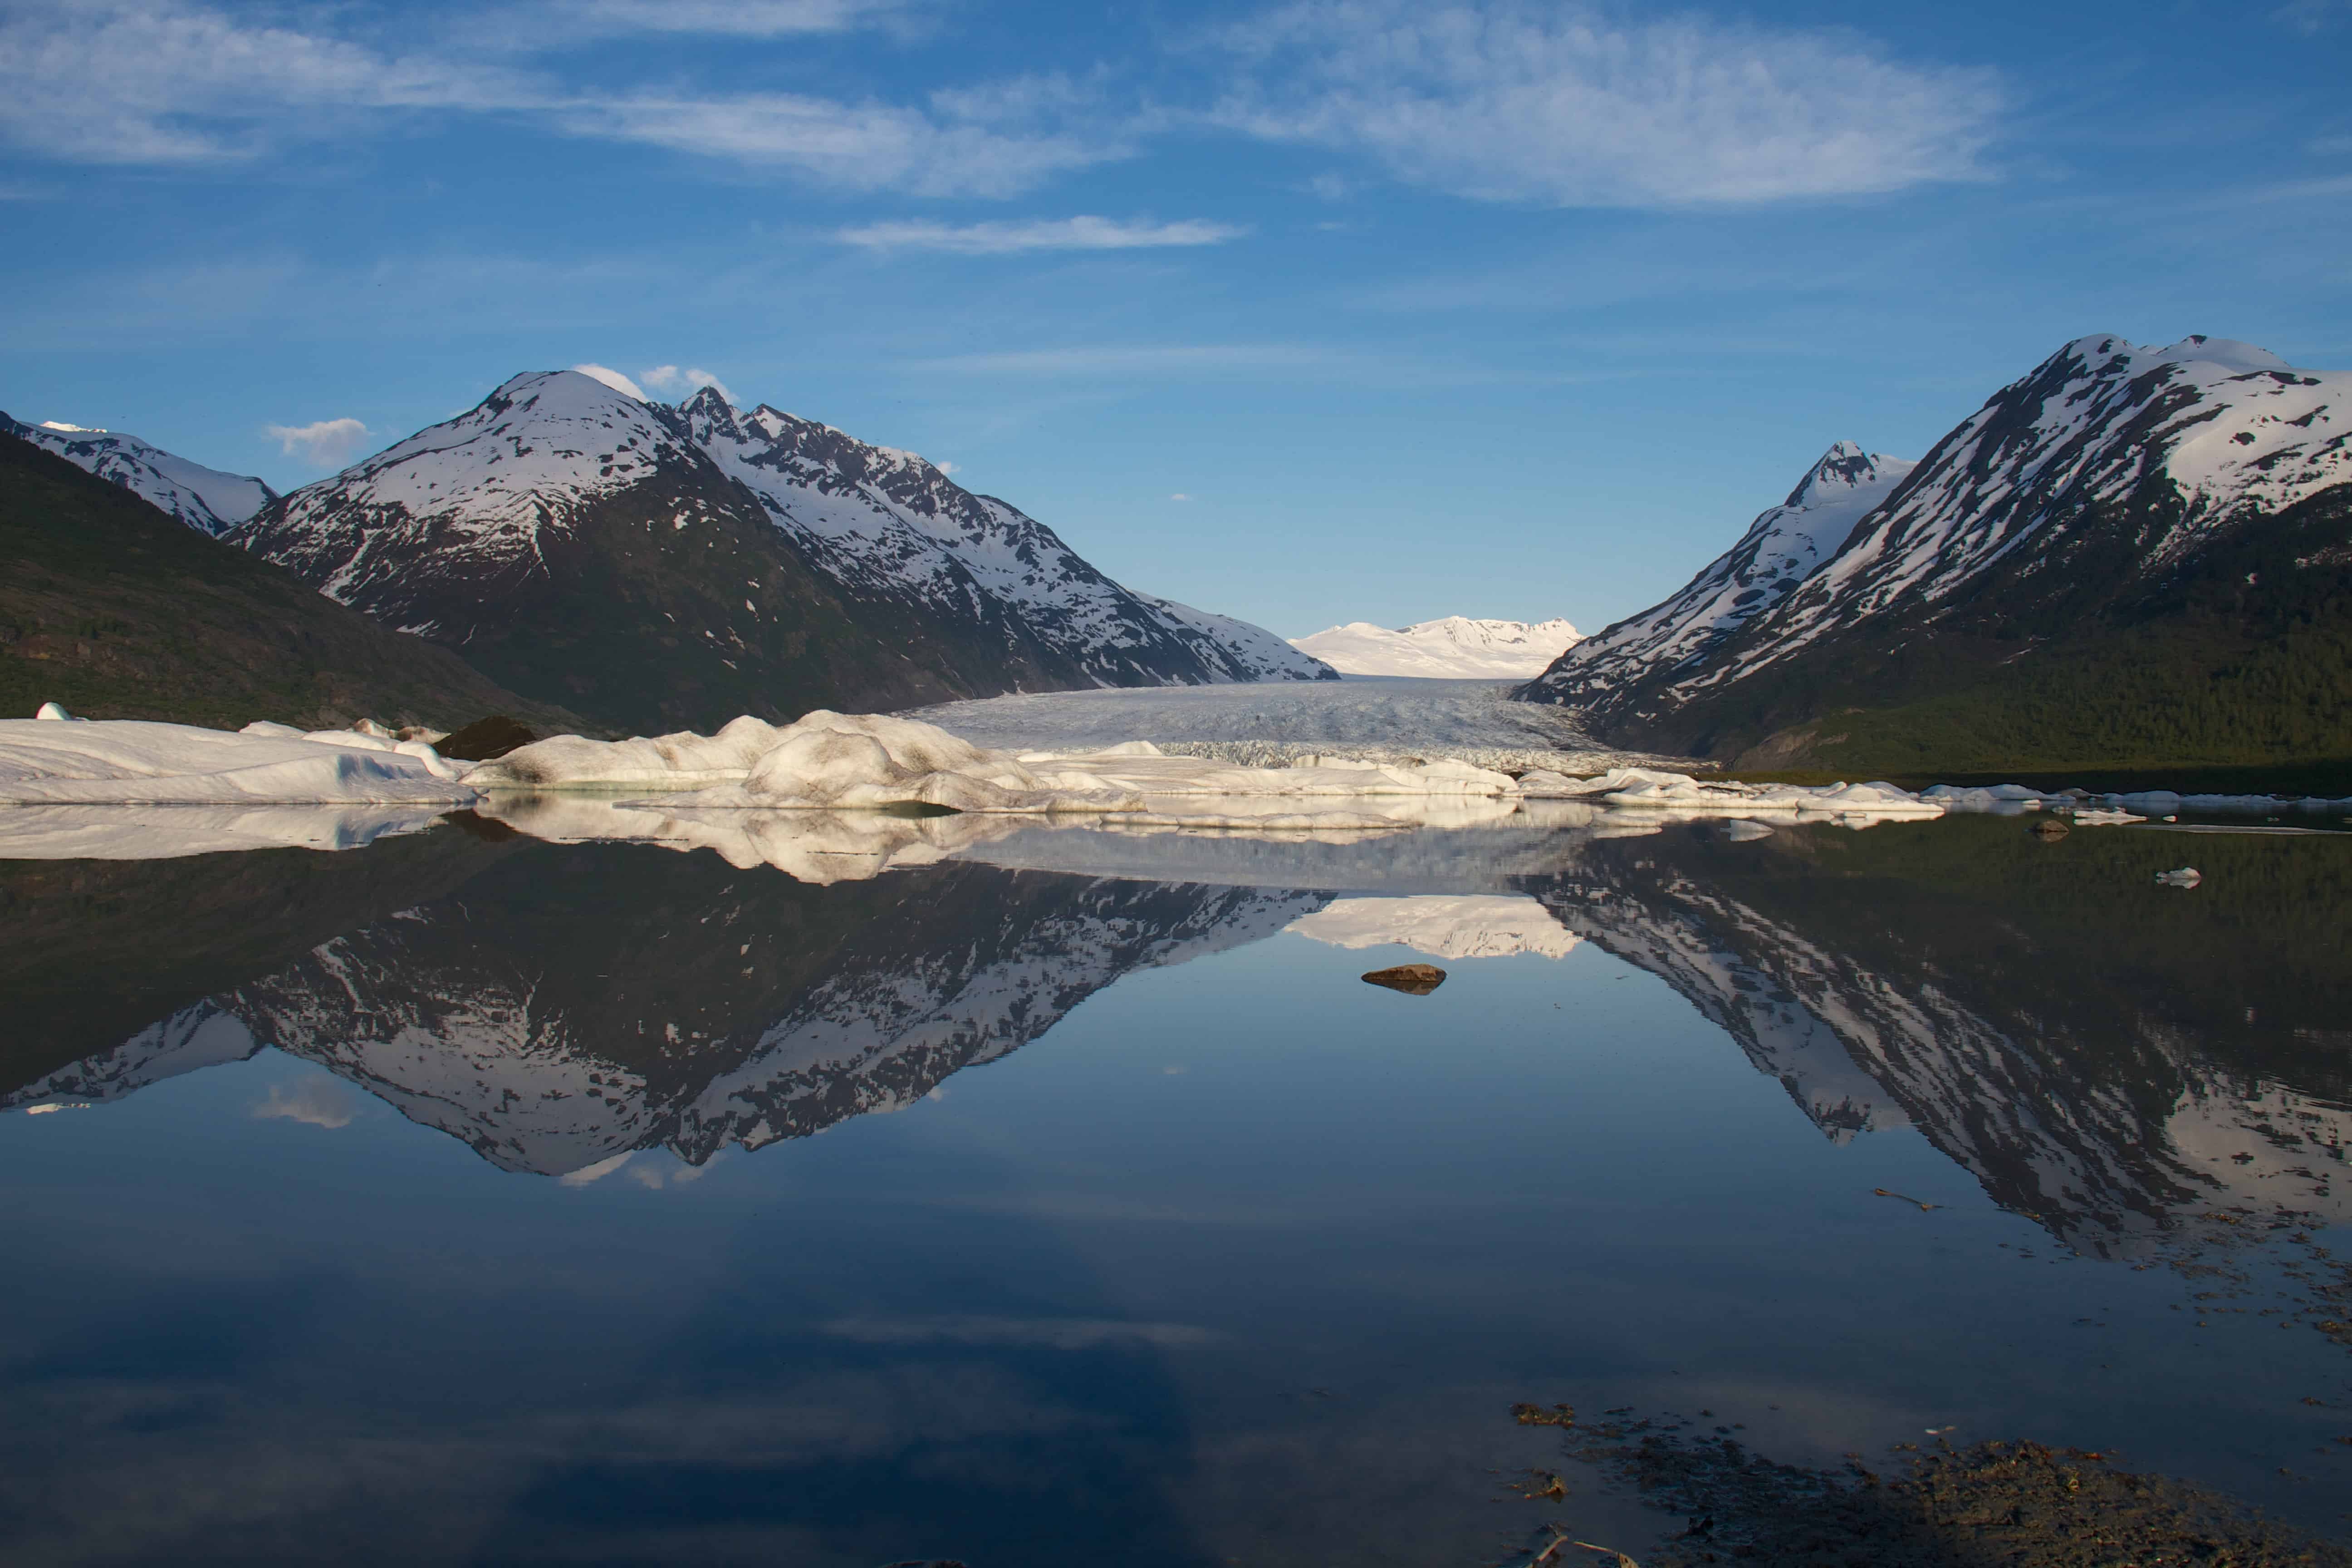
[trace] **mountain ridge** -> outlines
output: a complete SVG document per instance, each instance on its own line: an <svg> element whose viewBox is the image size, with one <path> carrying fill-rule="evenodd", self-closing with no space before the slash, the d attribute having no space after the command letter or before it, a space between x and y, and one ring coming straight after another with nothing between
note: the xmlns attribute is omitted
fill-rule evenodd
<svg viewBox="0 0 2352 1568"><path fill-rule="evenodd" d="M215 538L247 520L278 493L257 477L210 468L127 434L49 421L31 425L0 411L0 431L41 447L93 474L129 489L190 527Z"/></svg>
<svg viewBox="0 0 2352 1568"><path fill-rule="evenodd" d="M1987 400L1857 519L1843 542L1775 601L1715 636L1669 611L1703 601L1722 557L1673 598L1579 647L1516 696L1578 706L1604 739L1764 766L1901 769L2273 763L2352 758L2340 715L2352 686L2344 653L2352 647L2352 374L2304 372L2252 345L2198 336L2156 350L2109 334L2076 339ZM1673 621L1683 655L1610 668L1629 628Z"/></svg>
<svg viewBox="0 0 2352 1568"><path fill-rule="evenodd" d="M516 689L566 702L639 731L714 725L744 711L782 721L817 707L873 710L1025 689L1337 677L1260 629L1126 590L1091 567L1049 529L1001 500L971 494L923 459L763 405L745 414L709 388L675 407L644 400L578 372L514 376L473 408L262 507L230 540L293 570L332 597L467 654Z"/></svg>

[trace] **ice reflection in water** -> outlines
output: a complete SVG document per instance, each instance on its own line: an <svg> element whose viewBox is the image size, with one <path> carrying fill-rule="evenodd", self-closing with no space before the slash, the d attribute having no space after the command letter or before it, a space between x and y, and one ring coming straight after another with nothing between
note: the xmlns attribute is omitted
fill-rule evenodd
<svg viewBox="0 0 2352 1568"><path fill-rule="evenodd" d="M559 1560L874 1563L929 1553L984 1562L1450 1561L1497 1555L1523 1521L1497 1513L1484 1468L1542 1457L1499 1413L1517 1397L1706 1402L1797 1458L1946 1425L2112 1445L2325 1522L2323 1442L2352 1366L2265 1251L2341 1218L2352 995L2336 939L2352 902L2352 839L2201 838L2193 894L2155 886L2179 839L2109 828L2044 845L2001 818L1843 828L1637 823L1566 804L1487 823L1367 837L1084 831L934 818L617 822L611 804L563 799L327 856L299 849L147 862L49 859L0 869L12 1034L0 1105L100 1109L0 1121L15 1255L45 1260L41 1285L11 1301L4 1518L24 1561ZM2290 1294L2198 1299L2149 1260L2210 1221L2242 1232L2243 1277ZM1443 992L1402 999L1354 984L1371 953L1410 949L1454 969ZM1948 1205L1927 1214L1871 1198L1880 1184Z"/></svg>

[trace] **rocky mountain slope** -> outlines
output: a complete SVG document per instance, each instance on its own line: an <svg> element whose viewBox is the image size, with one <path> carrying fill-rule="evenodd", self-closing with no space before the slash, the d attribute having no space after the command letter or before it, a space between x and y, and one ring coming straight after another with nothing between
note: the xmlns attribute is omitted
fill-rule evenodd
<svg viewBox="0 0 2352 1568"><path fill-rule="evenodd" d="M455 648L509 684L641 731L717 724L742 711L781 720L817 707L875 710L1017 689L1330 678L1329 670L1258 629L1129 592L1094 570L1046 528L1002 501L964 491L929 463L767 407L740 413L709 388L680 407L645 402L579 373L516 376L471 411L268 505L233 537L246 548L283 563L339 601Z"/></svg>
<svg viewBox="0 0 2352 1568"><path fill-rule="evenodd" d="M1754 617L1777 606L1833 556L1863 517L1879 505L1916 464L1864 451L1843 440L1832 447L1780 503L1758 516L1735 545L1665 601L1572 646L1528 690L1551 701L1583 708L1601 707L1615 693L1672 679L1676 671L1703 669L1720 645Z"/></svg>
<svg viewBox="0 0 2352 1568"><path fill-rule="evenodd" d="M26 424L0 412L0 432L25 440L135 493L188 526L215 537L252 516L277 493L259 479L205 468L129 435L55 422Z"/></svg>
<svg viewBox="0 0 2352 1568"><path fill-rule="evenodd" d="M1904 768L2263 763L2352 755L2340 717L2352 680L2352 374L2304 372L2252 345L2197 337L2158 350L2098 335L2072 342L1992 398L1892 485L1808 571L1793 557L1772 574L1727 555L1672 600L1574 648L1520 695L1580 707L1606 739L1770 764ZM1874 484L1889 470L1866 459ZM1818 547L1837 519L1810 535Z"/></svg>
<svg viewBox="0 0 2352 1568"><path fill-rule="evenodd" d="M1343 674L1382 677L1520 679L1540 673L1580 638L1575 627L1563 617L1538 623L1450 616L1393 629L1365 622L1346 623L1292 641L1291 646L1322 660Z"/></svg>
<svg viewBox="0 0 2352 1568"><path fill-rule="evenodd" d="M503 710L541 727L579 728L581 718L554 705L535 703L484 677L451 651L394 631L320 595L290 574L173 520L122 483L110 482L35 444L0 432L0 714L28 718L42 701L55 700L84 717L159 719L236 728L260 718L318 727L367 717L451 728Z"/></svg>

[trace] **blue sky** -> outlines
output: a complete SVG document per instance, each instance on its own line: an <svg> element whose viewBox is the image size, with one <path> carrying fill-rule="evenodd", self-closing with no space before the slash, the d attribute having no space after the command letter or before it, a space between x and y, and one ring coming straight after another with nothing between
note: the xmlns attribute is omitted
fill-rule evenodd
<svg viewBox="0 0 2352 1568"><path fill-rule="evenodd" d="M2352 369L2352 0L1769 5L1738 9L1454 0L1097 5L945 0L481 0L467 5L0 4L0 406L19 417L105 426L289 488L470 405L510 374L593 361L680 393L699 377L936 461L1048 522L1115 577L1296 636L1340 620L1567 615L1587 631L1659 598L1724 546L1836 438L1914 458L1996 389L2076 335L2243 337L2311 368Z"/></svg>

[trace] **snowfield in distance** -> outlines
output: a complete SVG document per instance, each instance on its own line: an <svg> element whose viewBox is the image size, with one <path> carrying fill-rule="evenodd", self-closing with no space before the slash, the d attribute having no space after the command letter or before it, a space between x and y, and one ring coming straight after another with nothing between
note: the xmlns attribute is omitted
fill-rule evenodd
<svg viewBox="0 0 2352 1568"><path fill-rule="evenodd" d="M1290 646L1321 659L1345 675L1459 679L1527 679L1538 675L1580 637L1574 626L1563 617L1538 623L1454 616L1439 618L1393 629L1365 622L1346 623L1292 641Z"/></svg>

